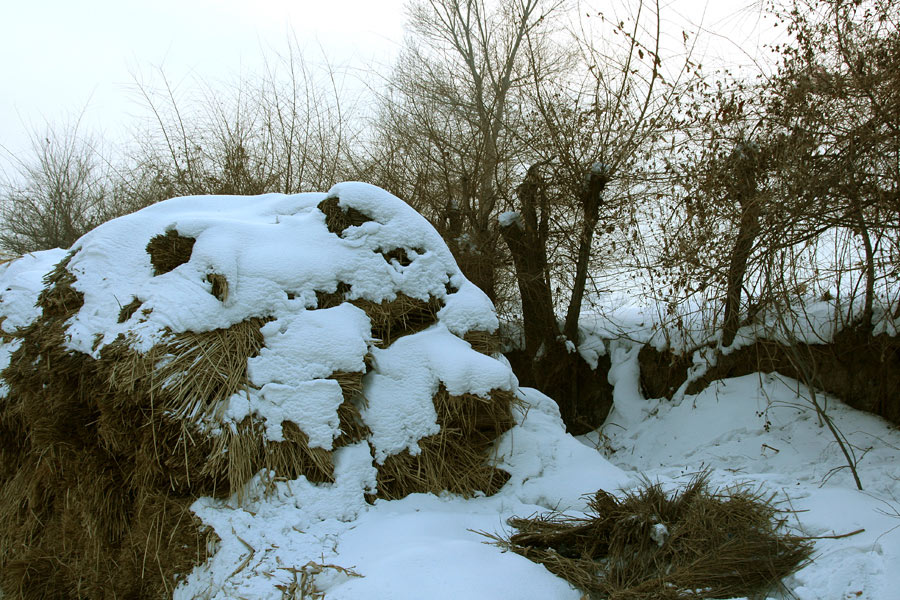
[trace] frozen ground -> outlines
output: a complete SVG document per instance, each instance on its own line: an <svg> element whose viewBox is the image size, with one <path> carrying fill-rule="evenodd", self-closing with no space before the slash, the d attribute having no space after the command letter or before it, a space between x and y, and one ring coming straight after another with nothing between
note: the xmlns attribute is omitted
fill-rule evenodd
<svg viewBox="0 0 900 600"><path fill-rule="evenodd" d="M342 495L298 481L275 483L277 493L239 510L200 500L195 510L223 539L210 563L194 571L175 597L244 598L300 597L302 585L325 593L326 599L499 598L579 599L580 594L540 566L487 544L478 531L503 532L506 518L554 509L580 510L582 493L633 486L643 477L674 486L687 481L695 472L708 467L714 486L745 484L775 493L792 527L802 535L817 536L815 561L784 582L784 589L770 591L770 597L806 600L868 598L878 600L896 598L900 560L900 431L879 419L827 398L828 411L855 451L864 491L857 491L841 451L827 428L820 426L805 389L793 381L774 376L752 375L720 382L695 396L686 396L680 404L643 399L638 392L635 350L612 344L617 405L603 430L577 440L565 434L554 405L534 390L522 391L530 407L497 447L498 457L514 477L497 496L469 499L415 495L399 501L379 501L371 506L351 500L367 474L339 471L336 487L346 486L349 505L337 503Z"/></svg>

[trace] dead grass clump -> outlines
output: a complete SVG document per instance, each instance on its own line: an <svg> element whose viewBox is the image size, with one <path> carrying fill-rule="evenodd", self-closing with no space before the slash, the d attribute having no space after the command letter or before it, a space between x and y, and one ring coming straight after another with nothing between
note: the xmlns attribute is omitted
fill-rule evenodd
<svg viewBox="0 0 900 600"><path fill-rule="evenodd" d="M372 336L377 340L375 345L385 349L397 338L424 330L437 322L437 314L443 307L442 301L434 297L424 300L410 297L399 292L394 299L377 302L361 298L346 300L352 288L341 281L334 292L316 291L318 309L332 308L345 302L349 302L364 311L370 319Z"/></svg>
<svg viewBox="0 0 900 600"><path fill-rule="evenodd" d="M212 544L217 539L214 533L191 512L189 507L197 499L192 496L180 496L164 491L142 490L135 500L130 529L120 548L118 555L109 561L112 568L109 578L118 597L133 598L171 598L179 577L183 577L197 565L207 561ZM106 595L96 597L115 597L106 589Z"/></svg>
<svg viewBox="0 0 900 600"><path fill-rule="evenodd" d="M352 304L363 310L370 317L372 336L377 339L376 345L383 348L387 347L399 337L424 330L437 322L437 313L443 306L439 299L432 297L427 300L416 299L401 293L392 300L386 300L379 303L363 299L350 300Z"/></svg>
<svg viewBox="0 0 900 600"><path fill-rule="evenodd" d="M471 330L464 334L463 339L471 345L472 349L478 352L489 356L501 352L502 348L501 340L497 334L481 330Z"/></svg>
<svg viewBox="0 0 900 600"><path fill-rule="evenodd" d="M500 545L539 563L595 598L614 600L664 600L739 597L762 593L805 564L811 558L812 546L807 540L785 532L772 498L744 488L711 491L708 486L708 472L702 472L680 491L666 495L659 484L647 483L619 498L600 489L589 504L590 513L583 517L572 517L556 514L509 520L509 524L519 531L506 540L487 534Z"/></svg>
<svg viewBox="0 0 900 600"><path fill-rule="evenodd" d="M337 381L342 390L344 400L338 408L338 414L341 433L334 443L335 447L341 447L362 441L368 437L371 431L363 421L360 410L366 406L367 402L363 392L363 381L364 372L341 372L334 373L328 377ZM365 359L367 366L372 356L367 353Z"/></svg>
<svg viewBox="0 0 900 600"><path fill-rule="evenodd" d="M509 474L489 464L489 452L492 442L501 434L513 426L512 407L516 397L509 391L493 390L487 399L474 395L452 396L442 386L433 399L441 432L418 441L420 452L414 455L407 450L387 458L378 468L377 480L378 498L397 499L413 493L439 493L445 490L468 498L479 491L492 496L509 480Z"/></svg>
<svg viewBox="0 0 900 600"><path fill-rule="evenodd" d="M386 262L391 263L395 260L401 266L405 267L410 265L413 261L409 257L407 249L402 247L398 247L390 250L379 250ZM419 255L425 254L425 250L421 248L413 248L411 249Z"/></svg>
<svg viewBox="0 0 900 600"><path fill-rule="evenodd" d="M325 223L328 231L342 237L343 231L349 227L354 226L359 226L366 222L373 220L372 218L358 210L351 207L344 208L340 206L338 197L334 196L330 196L320 202L317 208L325 214Z"/></svg>
<svg viewBox="0 0 900 600"><path fill-rule="evenodd" d="M170 230L163 234L157 235L150 239L146 247L146 251L150 256L150 261L156 276L167 273L190 260L195 238L188 237L179 235L176 230Z"/></svg>
<svg viewBox="0 0 900 600"><path fill-rule="evenodd" d="M479 452L470 446L459 431L443 430L439 433L419 440L420 453L413 455L407 450L389 457L378 467L377 480L378 498L399 499L413 493L439 493L445 491L471 498L477 491L489 495L496 493L509 479L509 473L485 463L487 458L484 452Z"/></svg>
<svg viewBox="0 0 900 600"><path fill-rule="evenodd" d="M224 302L227 300L229 292L229 285L227 279L224 275L216 273L207 274L207 280L211 285L211 294L216 297L219 301Z"/></svg>
<svg viewBox="0 0 900 600"><path fill-rule="evenodd" d="M133 372L141 378L150 378L145 384L151 394L163 399L165 409L173 418L195 423L204 418L221 417L215 412L224 408L225 401L234 394L246 389L249 385L247 378L247 360L256 356L265 343L260 329L268 320L260 318L251 318L227 328L203 332L185 332L174 335L140 359L146 364ZM115 364L114 385L133 390L135 383Z"/></svg>
<svg viewBox="0 0 900 600"><path fill-rule="evenodd" d="M75 253L73 250L44 277L45 288L40 293L36 304L42 308L43 320L55 319L66 320L81 308L84 302L83 293L71 286L76 280L75 276L68 270L68 266Z"/></svg>
<svg viewBox="0 0 900 600"><path fill-rule="evenodd" d="M344 282L338 282L335 291L331 292L320 291L316 291L316 296L317 300L316 309L322 309L331 308L339 305L346 301L347 296L351 290L351 286Z"/></svg>
<svg viewBox="0 0 900 600"><path fill-rule="evenodd" d="M247 416L241 423L227 427L213 438L216 449L208 456L205 468L212 472L227 474L229 493L241 493L244 484L262 469L274 471L278 476L293 479L302 475L314 482L333 482L333 463L330 451L309 446L306 434L291 422L283 422L282 427L284 442L274 442L266 440L263 422Z"/></svg>
<svg viewBox="0 0 900 600"><path fill-rule="evenodd" d="M119 323L123 323L132 317L134 313L139 309L143 302L134 296L131 302L121 307L119 313L117 321Z"/></svg>

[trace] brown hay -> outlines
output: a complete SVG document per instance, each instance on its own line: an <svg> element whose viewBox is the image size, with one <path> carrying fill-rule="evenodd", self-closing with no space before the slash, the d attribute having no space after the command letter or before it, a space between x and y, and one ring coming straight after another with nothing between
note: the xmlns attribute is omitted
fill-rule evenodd
<svg viewBox="0 0 900 600"><path fill-rule="evenodd" d="M211 294L223 303L227 300L229 291L229 285L226 277L223 275L215 273L210 273L206 279L211 285Z"/></svg>
<svg viewBox="0 0 900 600"><path fill-rule="evenodd" d="M315 308L320 309L332 308L339 305L346 301L347 296L351 290L351 286L343 282L338 282L335 290L331 292L321 291L316 291L317 304Z"/></svg>
<svg viewBox="0 0 900 600"><path fill-rule="evenodd" d="M367 406L367 401L363 393L363 387L362 380L365 372L341 372L334 373L328 377L337 381L342 389L344 400L338 408L338 414L341 433L333 444L337 448L352 444L366 439L371 432L369 428L364 423L361 416L360 408ZM372 357L368 353L364 359L368 362Z"/></svg>
<svg viewBox="0 0 900 600"><path fill-rule="evenodd" d="M206 559L208 532L187 508L199 496L240 494L248 481L263 469L285 478L304 476L314 482L331 482L335 476L331 450L309 447L309 438L295 423L283 423L284 442L267 441L264 424L255 416L211 430L232 394L248 392L247 359L257 355L265 343L260 329L267 319L254 318L222 330L170 334L144 354L133 349L125 334L101 350L99 359L65 350L66 322L83 305L83 297L73 286L76 277L68 270L71 253L46 276L46 287L37 300L43 311L34 324L2 338L22 340L2 375L11 392L0 403L0 589L8 598L101 597L153 598L171 594L177 573L186 573ZM513 394L495 389L487 399L472 395L452 396L442 388L434 397L441 433L421 441L421 454L391 456L379 467L378 496L395 499L414 492L495 493L509 476L488 463L491 441L512 426ZM373 334L384 345L434 324L441 302L436 299L420 300L401 295L388 302L351 301L370 316ZM366 403L361 382L365 372L338 372L329 376L340 384L344 398L338 409L341 433L334 443L335 448L365 440L370 434L359 413ZM188 260L194 241L171 232L155 237L147 247L156 274L167 272ZM319 307L341 304L351 289L340 283L333 293L320 294ZM132 318L142 304L136 297L119 312L120 323ZM213 293L223 301L227 298L227 282L217 284L212 274ZM347 210L351 223L360 216Z"/></svg>
<svg viewBox="0 0 900 600"><path fill-rule="evenodd" d="M509 391L493 390L487 399L475 395L451 396L442 385L433 399L441 432L418 441L421 452L413 456L408 450L388 457L378 468L377 481L377 497L391 499L401 498L413 493L439 493L445 490L469 498L478 491L492 496L509 480L509 474L489 464L489 451L492 441L515 424L511 410L516 397Z"/></svg>
<svg viewBox="0 0 900 600"><path fill-rule="evenodd" d="M382 348L390 346L397 338L424 330L437 322L437 313L443 306L439 299L432 297L427 300L416 299L401 293L392 300L386 300L379 303L363 299L357 299L349 301L365 312L370 317L372 336L377 339L376 345Z"/></svg>
<svg viewBox="0 0 900 600"><path fill-rule="evenodd" d="M702 472L680 491L667 495L658 484L647 483L620 499L602 490L597 492L589 504L590 512L584 517L576 518L555 514L526 518L512 518L508 523L519 531L506 540L487 534L499 544L545 566L594 598L617 600L701 598L747 596L764 591L808 562L812 553L812 546L808 541L784 532L771 498L742 487L712 492L708 486L708 472ZM656 524L664 524L669 534L661 545L651 534Z"/></svg>
<svg viewBox="0 0 900 600"><path fill-rule="evenodd" d="M119 323L123 323L132 317L134 313L139 309L143 302L134 296L131 302L121 307L117 321Z"/></svg>
<svg viewBox="0 0 900 600"><path fill-rule="evenodd" d="M386 348L397 338L424 330L437 322L437 314L443 306L442 300L434 297L424 300L410 297L399 292L394 299L376 302L365 299L346 300L352 288L341 281L334 292L316 291L317 309L333 308L347 301L365 312L371 321L371 331L378 347ZM478 335L474 333L473 337L478 343Z"/></svg>
<svg viewBox="0 0 900 600"><path fill-rule="evenodd" d="M325 223L328 231L342 237L344 230L352 226L359 226L374 219L354 208L350 207L345 208L340 206L338 197L334 196L329 196L316 207L325 214Z"/></svg>
<svg viewBox="0 0 900 600"><path fill-rule="evenodd" d="M464 334L463 339L471 345L472 349L478 352L489 356L501 352L502 348L502 344L500 338L497 334L481 330L471 330Z"/></svg>
<svg viewBox="0 0 900 600"><path fill-rule="evenodd" d="M44 278L45 287L40 293L36 304L43 309L43 319L49 319L54 318L62 320L67 319L80 309L84 302L83 293L74 289L72 285L76 280L74 275L68 271L68 265L76 253L72 250Z"/></svg>
<svg viewBox="0 0 900 600"><path fill-rule="evenodd" d="M170 230L163 234L157 235L150 239L146 247L146 251L150 257L150 262L153 267L155 276L167 273L190 260L195 238L188 237L179 235L175 230Z"/></svg>
<svg viewBox="0 0 900 600"><path fill-rule="evenodd" d="M130 531L113 562L115 569L110 575L112 589L117 593L105 597L148 598L170 598L177 583L197 565L202 564L208 559L210 546L219 538L188 509L196 498L192 496L182 497L169 493L142 489L135 501Z"/></svg>
<svg viewBox="0 0 900 600"><path fill-rule="evenodd" d="M206 332L185 332L172 335L170 339L152 350L144 358L146 365L136 373L150 377L149 392L164 398L165 408L174 418L194 422L220 415L215 414L232 395L248 388L250 384L247 378L247 360L257 355L265 343L260 329L268 320L260 318L251 318L225 329L218 329ZM115 384L130 389L134 384L120 370L115 376Z"/></svg>
<svg viewBox="0 0 900 600"><path fill-rule="evenodd" d="M409 257L407 249L402 247L398 247L390 250L381 250L378 252L382 255L386 262L390 263L395 260L403 267L408 266L413 262ZM421 255L425 253L425 250L421 248L412 248L417 254Z"/></svg>
<svg viewBox="0 0 900 600"><path fill-rule="evenodd" d="M9 343L15 339L15 334L8 332L3 329L3 324L8 317L5 315L0 315L0 343L4 344Z"/></svg>
<svg viewBox="0 0 900 600"><path fill-rule="evenodd" d="M413 493L439 493L444 491L469 497L480 491L489 496L495 493L509 480L509 473L487 464L485 453L474 450L467 442L466 438L457 431L443 430L439 433L419 440L420 453L414 456L407 450L389 457L377 468L377 498L398 499Z"/></svg>

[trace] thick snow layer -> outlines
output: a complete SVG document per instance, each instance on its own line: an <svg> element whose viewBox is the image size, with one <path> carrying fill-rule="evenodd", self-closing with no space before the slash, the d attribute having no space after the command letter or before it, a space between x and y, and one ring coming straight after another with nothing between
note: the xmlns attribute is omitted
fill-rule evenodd
<svg viewBox="0 0 900 600"><path fill-rule="evenodd" d="M72 249L77 251L69 266L78 281L73 286L84 293L86 303L69 325L71 349L94 355L123 332L137 333L136 346L146 348L156 342L165 329L176 332L224 328L253 316L277 317L315 306L315 291L334 291L340 281L351 286L350 296L379 302L402 293L421 300L433 296L446 301L440 318L453 332L461 334L470 329L496 330L497 322L487 297L464 279L444 242L425 219L400 200L378 188L362 183L343 183L328 192L291 195L270 194L256 197L218 196L186 197L169 200L104 224L77 240ZM189 262L155 277L145 248L150 239L170 231L196 239ZM359 210L374 220L348 228L342 238L329 232L317 205L328 196L338 196L340 206ZM223 302L211 294L210 274L222 275L228 282L228 296ZM407 248L412 262L406 266L386 261L379 252ZM142 301L142 310L123 323L116 322L120 307L134 299ZM94 335L103 336L101 345L94 347ZM448 294L448 284L458 291Z"/></svg>
<svg viewBox="0 0 900 600"><path fill-rule="evenodd" d="M512 372L506 364L472 350L468 343L453 335L440 323L427 330L397 339L387 350L373 349L374 371L364 378L364 393L369 405L362 410L362 418L371 430L370 440L375 451L375 458L381 464L387 457L407 449L414 455L420 451L416 441L426 436L436 434L439 430L432 398L442 384L452 396L472 393L486 397L492 389L511 390L514 384Z"/></svg>
<svg viewBox="0 0 900 600"><path fill-rule="evenodd" d="M854 447L865 492L856 490L840 451L826 427L821 427L801 385L776 376L752 375L724 381L678 403L641 398L637 383L636 348L619 340L611 348L616 408L603 430L576 439L564 433L555 403L535 390L519 389L524 404L517 413L518 424L496 442L495 453L501 467L512 473L509 481L494 497L465 499L453 496L414 495L398 501L361 502L359 491L373 484L374 471L363 447L339 449L337 483L314 485L301 480L271 483L276 493L241 510L225 502L202 499L193 509L223 538L210 563L195 570L176 591L175 598L280 598L281 591L302 578L303 567L315 562L307 579L329 599L495 598L578 599L581 595L541 566L487 544L478 531L504 533L509 516L527 516L553 509L576 513L585 507L584 493L633 487L642 476L672 489L709 467L713 486L747 485L774 494L790 525L799 535L816 536L814 561L786 580L784 590L770 590L768 600L807 599L896 598L896 565L900 563L900 489L895 468L900 454L900 433L881 420L819 395L832 418ZM667 532L659 528L652 531L653 540L664 545Z"/></svg>
<svg viewBox="0 0 900 600"><path fill-rule="evenodd" d="M40 315L40 309L36 305L37 298L44 286L43 278L54 266L64 258L65 252L59 249L30 253L9 262L0 265L0 315L6 318L0 324L1 330L11 334L17 329L27 326Z"/></svg>
<svg viewBox="0 0 900 600"><path fill-rule="evenodd" d="M341 183L328 192L287 195L183 197L165 201L99 226L73 244L68 268L75 277L74 288L83 293L84 305L66 322L67 349L96 357L121 334L138 351L145 351L176 333L225 329L255 316L269 320L262 328L265 347L247 363L251 389L231 397L219 413L235 423L252 414L264 421L268 440L283 441L282 422L293 421L309 436L309 445L329 449L340 432L337 408L343 400L340 386L328 377L335 373L364 373L366 354L373 350L370 317L350 303L319 310L317 292L334 293L342 283L350 300L391 301L401 294L420 300L438 299L443 303L434 331L413 336L376 355L375 366L366 383L372 402L364 416L374 433L373 440L379 460L407 448L415 452L418 438L438 432L431 397L441 384L453 394L486 394L492 389L512 389L510 368L476 352L459 338L471 330L495 331L499 324L489 297L464 278L445 243L427 220L399 199L378 188L364 183ZM33 304L42 286L42 276L64 257L61 250L26 256L3 267L1 312L6 332L25 325L40 315ZM156 276L147 247L152 239L172 232L195 240L186 262ZM326 198L335 198L342 210L354 209L370 219L337 234L327 230L325 214L316 207ZM225 277L227 293L214 295L210 275ZM384 256L400 248L409 260L407 265ZM14 343L2 344L0 367L8 362ZM140 307L121 318L122 307L137 301ZM228 423L206 423L211 432Z"/></svg>

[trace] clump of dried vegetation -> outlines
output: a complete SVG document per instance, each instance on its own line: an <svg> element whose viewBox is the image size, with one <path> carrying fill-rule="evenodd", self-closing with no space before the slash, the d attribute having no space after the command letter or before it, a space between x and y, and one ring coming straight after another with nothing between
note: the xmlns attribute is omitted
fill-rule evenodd
<svg viewBox="0 0 900 600"><path fill-rule="evenodd" d="M787 532L771 497L744 487L713 491L708 484L708 472L701 472L680 490L667 494L659 484L647 482L619 497L600 489L589 502L589 513L579 518L556 513L508 520L508 524L518 531L507 538L485 533L496 544L541 564L593 598L613 600L671 600L743 597L763 592L808 562L812 553L812 544L806 539Z"/></svg>

